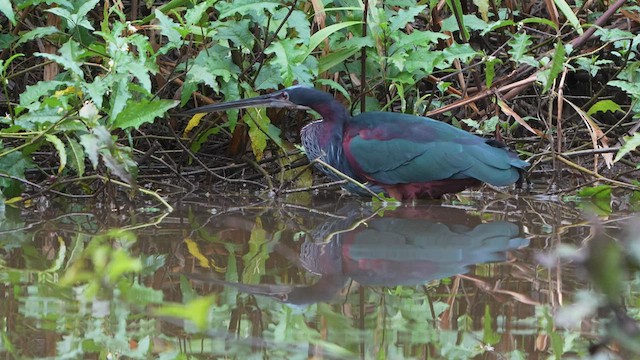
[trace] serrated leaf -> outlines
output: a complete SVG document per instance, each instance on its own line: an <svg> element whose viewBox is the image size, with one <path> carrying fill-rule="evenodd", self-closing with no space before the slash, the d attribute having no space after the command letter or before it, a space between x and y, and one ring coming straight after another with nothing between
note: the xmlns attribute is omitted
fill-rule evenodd
<svg viewBox="0 0 640 360"><path fill-rule="evenodd" d="M80 48L79 44L71 39L65 43L58 51L61 55L42 53L34 53L34 55L46 58L54 61L75 74L82 78L84 74L80 66L81 63L80 58L85 50Z"/></svg>
<svg viewBox="0 0 640 360"><path fill-rule="evenodd" d="M15 14L10 0L0 0L0 12L4 14L14 26L16 25Z"/></svg>
<svg viewBox="0 0 640 360"><path fill-rule="evenodd" d="M138 129L142 124L153 122L158 117L164 116L168 110L178 105L179 101L169 100L155 100L151 101L144 99L146 100L136 101L132 100L128 101L126 106L123 110L112 123L112 128L126 129L132 127Z"/></svg>
<svg viewBox="0 0 640 360"><path fill-rule="evenodd" d="M507 42L510 47L508 52L511 56L511 60L520 63L529 64L527 65L537 66L536 60L531 56L527 54L533 42L532 41L530 35L523 33L517 33L512 39Z"/></svg>
<svg viewBox="0 0 640 360"><path fill-rule="evenodd" d="M198 23L203 16L211 5L211 2L205 1L198 4L187 10L184 17L187 24L192 25Z"/></svg>
<svg viewBox="0 0 640 360"><path fill-rule="evenodd" d="M101 1L99 0L84 0L76 13L77 17L85 17L91 10L95 8L95 6Z"/></svg>
<svg viewBox="0 0 640 360"><path fill-rule="evenodd" d="M620 112L624 112L620 106L618 104L611 100L601 100L591 106L587 112L587 114L592 115L598 112L607 112L609 111L614 113L618 111Z"/></svg>
<svg viewBox="0 0 640 360"><path fill-rule="evenodd" d="M274 42L265 50L265 54L274 54L274 58L269 61L279 66L282 79L282 83L286 86L291 86L294 80L302 84L310 84L314 76L314 70L317 69L317 63L314 57L304 57L306 49L300 45L300 39L283 39ZM315 68L311 69L308 65L314 61Z"/></svg>
<svg viewBox="0 0 640 360"><path fill-rule="evenodd" d="M270 121L266 115L265 109L249 109L243 118L244 122L249 126L249 131L248 131L251 142L251 148L257 160L261 160L267 145L267 140L266 129Z"/></svg>
<svg viewBox="0 0 640 360"><path fill-rule="evenodd" d="M294 33L296 37L300 38L306 41L310 38L311 34L310 23L305 13L299 10L295 10L291 12L289 8L285 7L281 7L273 14L271 24L270 31L275 32L282 22L285 22L285 26L281 27L278 37L283 38L290 36L289 34Z"/></svg>
<svg viewBox="0 0 640 360"><path fill-rule="evenodd" d="M59 109L49 108L44 108L31 111L22 115L16 119L16 123L23 128L29 130L41 129L57 122L62 119L62 113L57 110Z"/></svg>
<svg viewBox="0 0 640 360"><path fill-rule="evenodd" d="M68 157L68 161L70 161L70 165L76 172L79 177L83 176L85 171L85 155L82 146L75 140L71 138L67 135L65 135L67 140L68 146L68 152L67 150Z"/></svg>
<svg viewBox="0 0 640 360"><path fill-rule="evenodd" d="M34 85L27 86L26 90L20 94L20 106L27 107L32 104L39 101L40 97L51 94L50 93L54 90L63 85L69 86L73 84L68 82L56 81L40 81Z"/></svg>
<svg viewBox="0 0 640 360"><path fill-rule="evenodd" d="M16 44L17 45L39 38L58 33L60 32L59 29L54 26L48 26L46 27L39 27L21 35L20 38Z"/></svg>
<svg viewBox="0 0 640 360"><path fill-rule="evenodd" d="M37 52L33 55L46 58L55 62L79 76L82 77L83 73L81 69L77 63L73 60L69 60L61 56L53 54L41 53Z"/></svg>
<svg viewBox="0 0 640 360"><path fill-rule="evenodd" d="M485 63L485 84L487 88L490 88L492 84L495 77L495 64L497 63L501 64L503 62L498 58L490 58L492 59L488 59Z"/></svg>
<svg viewBox="0 0 640 360"><path fill-rule="evenodd" d="M546 93L551 87L553 83L564 67L565 57L566 53L564 45L560 42L557 42L555 48L555 50L551 66L549 70L548 77L546 81L543 89L543 93Z"/></svg>
<svg viewBox="0 0 640 360"><path fill-rule="evenodd" d="M261 68L259 73L255 80L254 87L255 91L256 90L277 89L281 82L279 68L272 63L268 63Z"/></svg>
<svg viewBox="0 0 640 360"><path fill-rule="evenodd" d="M636 132L633 136L630 136L624 137L625 142L620 149L617 154L614 160L614 162L615 162L619 161L622 157L630 152L635 150L639 145L640 147L640 133Z"/></svg>
<svg viewBox="0 0 640 360"><path fill-rule="evenodd" d="M265 11L273 14L277 8L283 6L279 3L271 2L257 2L250 0L246 1L237 1L226 3L219 3L218 8L220 11L219 19L223 19L236 14L245 15L252 13L261 13Z"/></svg>
<svg viewBox="0 0 640 360"><path fill-rule="evenodd" d="M243 19L239 21L229 22L228 21L222 22L216 27L218 31L217 39L228 39L241 49L253 49L255 41L255 36L250 31L251 21L247 19Z"/></svg>
<svg viewBox="0 0 640 360"><path fill-rule="evenodd" d="M45 134L46 140L53 145L57 152L60 162L58 169L58 174L61 174L64 169L66 165L67 159L67 155L64 143L56 136L52 134Z"/></svg>
<svg viewBox="0 0 640 360"><path fill-rule="evenodd" d="M21 152L15 151L4 156L0 157L0 173L20 178L24 178L25 170L33 166L32 161ZM0 190L8 197L12 197L18 195L20 192L21 183L17 181L4 177L0 177Z"/></svg>
<svg viewBox="0 0 640 360"><path fill-rule="evenodd" d="M448 64L455 60L459 60L462 62L467 62L480 54L468 44L462 44L454 43L443 51L444 59Z"/></svg>
<svg viewBox="0 0 640 360"><path fill-rule="evenodd" d="M415 17L423 11L428 5L415 5L408 9L400 9L396 14L392 15L389 19L389 31L396 31L401 29L405 27L409 23L414 21Z"/></svg>
<svg viewBox="0 0 640 360"><path fill-rule="evenodd" d="M175 46L178 46L182 41L182 36L177 29L181 25L175 23L174 21L157 8L154 13L160 24L161 33L168 38L169 42Z"/></svg>
<svg viewBox="0 0 640 360"><path fill-rule="evenodd" d="M463 15L462 18L464 30L468 32L468 29L475 31L481 31L487 28L490 25L475 15ZM460 30L455 16L451 16L446 18L442 23L441 31L446 31L455 32Z"/></svg>
<svg viewBox="0 0 640 360"><path fill-rule="evenodd" d="M632 82L620 80L614 80L608 82L609 87L610 86L615 86L621 89L629 94L630 96L635 97L640 97L640 82Z"/></svg>
<svg viewBox="0 0 640 360"><path fill-rule="evenodd" d="M100 141L97 135L93 134L84 134L80 136L80 142L84 148L86 154L92 164L94 169L96 169L98 165L99 158L98 157L98 152L100 148Z"/></svg>

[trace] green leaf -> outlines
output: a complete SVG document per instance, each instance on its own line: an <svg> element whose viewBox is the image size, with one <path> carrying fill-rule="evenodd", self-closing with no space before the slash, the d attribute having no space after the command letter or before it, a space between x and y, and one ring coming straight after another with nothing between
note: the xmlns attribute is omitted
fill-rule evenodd
<svg viewBox="0 0 640 360"><path fill-rule="evenodd" d="M0 0L0 12L4 14L15 27L16 24L15 15L14 11L12 7L11 1L7 0Z"/></svg>
<svg viewBox="0 0 640 360"><path fill-rule="evenodd" d="M196 24L202 19L203 15L205 15L207 10L211 5L213 1L204 1L196 5L186 11L184 18L187 24L191 25Z"/></svg>
<svg viewBox="0 0 640 360"><path fill-rule="evenodd" d="M396 14L392 15L389 19L389 31L393 32L402 29L409 23L414 21L415 17L423 11L428 5L415 5L408 9L400 9Z"/></svg>
<svg viewBox="0 0 640 360"><path fill-rule="evenodd" d="M8 49L20 38L10 33L0 33L0 49Z"/></svg>
<svg viewBox="0 0 640 360"><path fill-rule="evenodd" d="M310 84L315 76L315 69L309 68L309 62L315 62L315 58L311 57L305 58L306 49L300 45L300 39L284 39L273 42L265 51L266 54L272 54L275 56L269 61L279 66L282 79L282 83L286 86L291 86L295 80L299 83L306 84Z"/></svg>
<svg viewBox="0 0 640 360"><path fill-rule="evenodd" d="M16 44L17 45L30 41L34 39L41 38L50 35L55 34L60 32L59 29L54 26L49 26L45 27L39 27L21 35L20 38Z"/></svg>
<svg viewBox="0 0 640 360"><path fill-rule="evenodd" d="M354 46L352 47L344 48L333 52L319 59L318 69L319 73L322 73L329 70L335 66L342 64L345 60L349 58L359 51L360 51L361 47L359 46Z"/></svg>
<svg viewBox="0 0 640 360"><path fill-rule="evenodd" d="M635 150L639 145L640 147L640 133L636 132L633 136L628 136L624 137L625 142L622 146L620 150L618 152L614 160L614 162L615 162L619 161L622 157L630 152Z"/></svg>
<svg viewBox="0 0 640 360"><path fill-rule="evenodd" d="M480 53L474 49L468 44L462 44L454 43L443 51L444 59L447 63L451 63L455 60L459 60L462 62L467 62L472 59Z"/></svg>
<svg viewBox="0 0 640 360"><path fill-rule="evenodd" d="M583 33L582 27L581 29L580 23L577 17L568 3L564 0L554 0L555 4L564 15L577 32L579 34Z"/></svg>
<svg viewBox="0 0 640 360"><path fill-rule="evenodd" d="M618 80L608 81L608 86L615 86L621 89L629 94L630 96L635 97L640 97L640 82L633 82Z"/></svg>
<svg viewBox="0 0 640 360"><path fill-rule="evenodd" d="M46 107L48 108L39 109L29 112L21 116L16 119L16 124L27 130L33 130L45 128L50 125L56 123L62 119L62 112L60 112L55 108L50 108Z"/></svg>
<svg viewBox="0 0 640 360"><path fill-rule="evenodd" d="M262 13L266 11L272 14L274 13L276 9L282 6L282 4L274 2L257 2L250 0L244 0L240 1L235 1L227 3L218 2L218 8L220 11L219 19L224 19L231 16L236 14L245 15L252 13Z"/></svg>
<svg viewBox="0 0 640 360"><path fill-rule="evenodd" d="M249 109L243 118L244 122L249 126L249 138L250 136L252 150L257 160L261 160L263 157L263 153L267 145L267 128L270 123L270 119L266 115L266 111L263 109Z"/></svg>
<svg viewBox="0 0 640 360"><path fill-rule="evenodd" d="M68 152L67 150L68 157L68 161L70 162L70 166L74 169L78 176L83 176L85 171L85 155L82 147L76 140L71 138L67 135L65 135L68 143Z"/></svg>
<svg viewBox="0 0 640 360"><path fill-rule="evenodd" d="M58 174L61 174L64 169L66 165L67 159L67 155L64 143L56 136L52 134L45 134L46 140L53 145L57 152L59 157L60 163L58 169Z"/></svg>
<svg viewBox="0 0 640 360"><path fill-rule="evenodd" d="M33 167L33 164L31 160L21 152L17 151L14 151L0 158L0 173L3 174L13 176L19 178L24 178L24 174L25 170ZM10 197L17 195L20 191L21 183L17 181L3 177L0 177L0 188L6 197Z"/></svg>
<svg viewBox="0 0 640 360"><path fill-rule="evenodd" d="M62 66L66 69L70 70L81 78L83 78L84 74L79 64L83 64L81 63L80 58L84 51L81 48L79 44L71 39L70 39L58 51L61 55L50 54L44 53L34 53L34 55L46 58L54 61Z"/></svg>
<svg viewBox="0 0 640 360"><path fill-rule="evenodd" d="M280 72L277 66L271 63L267 63L266 65L261 68L259 73L255 81L254 85L254 89L256 90L277 89L281 82L280 76Z"/></svg>
<svg viewBox="0 0 640 360"><path fill-rule="evenodd" d="M549 75L546 81L543 89L543 93L546 93L551 87L553 83L562 70L563 70L564 66L565 57L566 53L564 45L560 42L558 42L555 47L555 51L549 73Z"/></svg>
<svg viewBox="0 0 640 360"><path fill-rule="evenodd" d="M624 112L620 106L618 104L611 100L601 100L591 106L587 112L587 114L592 115L598 112L606 112L610 111L610 112L614 113L618 111L620 112Z"/></svg>
<svg viewBox="0 0 640 360"><path fill-rule="evenodd" d="M216 27L218 31L217 38L229 40L241 49L253 49L255 41L255 37L249 29L252 23L249 19L243 19L239 21L229 22L227 21L218 23L220 24Z"/></svg>
<svg viewBox="0 0 640 360"><path fill-rule="evenodd" d="M311 54L320 43L321 43L332 34L342 29L355 25L362 24L362 21L348 21L331 25L320 30L315 33L310 37L307 51L304 55L305 58Z"/></svg>
<svg viewBox="0 0 640 360"><path fill-rule="evenodd" d="M558 26L553 22L550 20L544 18L534 17L528 17L518 22L524 24L534 23L546 25L556 30L558 30Z"/></svg>
<svg viewBox="0 0 640 360"><path fill-rule="evenodd" d="M182 41L182 36L177 29L180 28L180 25L175 23L174 21L158 9L155 9L155 16L159 21L160 25L161 33L168 38L170 44L174 45L173 48L174 48L180 45Z"/></svg>
<svg viewBox="0 0 640 360"><path fill-rule="evenodd" d="M99 161L98 154L100 148L101 142L99 138L96 134L92 133L93 134L84 134L80 136L80 142L84 148L86 154L92 164L94 169L96 169Z"/></svg>
<svg viewBox="0 0 640 360"><path fill-rule="evenodd" d="M483 31L490 25L475 15L463 15L462 18L464 30L468 32L468 29L475 31ZM455 17L454 16L450 16L443 21L441 31L450 31L452 32L459 31L459 27Z"/></svg>
<svg viewBox="0 0 640 360"><path fill-rule="evenodd" d="M519 33L513 36L515 37L507 42L510 47L508 52L511 56L511 60L516 62L525 64L537 67L538 63L533 57L527 54L533 43L529 34L523 33Z"/></svg>
<svg viewBox="0 0 640 360"><path fill-rule="evenodd" d="M490 88L492 84L495 77L495 64L502 64L502 61L498 58L492 57L494 58L489 58L485 63L485 85L489 88Z"/></svg>
<svg viewBox="0 0 640 360"><path fill-rule="evenodd" d="M138 101L132 100L128 101L126 106L123 110L112 123L112 128L126 129L131 127L138 129L143 124L153 122L156 117L164 116L168 110L178 105L179 101L169 100L156 100L150 101L145 99L145 100Z"/></svg>
<svg viewBox="0 0 640 360"><path fill-rule="evenodd" d="M40 81L33 85L27 86L26 90L20 94L20 106L31 108L30 105L39 101L42 96L48 95L54 90L61 86L71 86L71 83L67 82L57 81Z"/></svg>
<svg viewBox="0 0 640 360"><path fill-rule="evenodd" d="M612 189L610 185L598 185L600 186L586 187L578 191L577 194L579 197L595 199L604 200L610 200L611 194Z"/></svg>

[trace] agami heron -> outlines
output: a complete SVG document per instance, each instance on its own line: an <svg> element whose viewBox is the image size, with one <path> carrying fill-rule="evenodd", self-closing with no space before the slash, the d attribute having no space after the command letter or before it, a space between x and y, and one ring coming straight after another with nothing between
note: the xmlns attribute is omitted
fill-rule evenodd
<svg viewBox="0 0 640 360"><path fill-rule="evenodd" d="M411 200L418 197L439 198L446 193L456 193L470 187L486 183L496 186L506 186L518 182L529 163L522 160L503 144L495 140L482 138L445 123L424 117L390 112L365 112L351 118L344 106L329 94L307 86L298 85L258 97L204 106L184 112L190 114L256 107L279 107L312 110L321 115L322 119L308 124L301 130L301 140L310 161L319 158L344 174L364 184L375 193L382 192L399 200ZM370 195L367 191L349 182L345 187L350 192L362 195ZM332 179L342 179L332 170L321 165L317 166Z"/></svg>

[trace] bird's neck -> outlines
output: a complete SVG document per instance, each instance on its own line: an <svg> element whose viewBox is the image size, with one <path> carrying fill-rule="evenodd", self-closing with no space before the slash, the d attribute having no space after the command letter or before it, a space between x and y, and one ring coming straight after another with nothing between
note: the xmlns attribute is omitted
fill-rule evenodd
<svg viewBox="0 0 640 360"><path fill-rule="evenodd" d="M343 128L345 122L348 120L349 116L345 107L340 103L334 99L331 99L331 101L320 103L322 104L315 104L311 106L312 109L321 115L322 118L326 125L334 126L338 126L339 128Z"/></svg>

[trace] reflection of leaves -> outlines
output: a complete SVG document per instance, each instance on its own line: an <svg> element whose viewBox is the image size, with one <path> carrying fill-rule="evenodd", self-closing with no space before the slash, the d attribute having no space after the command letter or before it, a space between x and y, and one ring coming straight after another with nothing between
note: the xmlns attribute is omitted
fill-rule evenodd
<svg viewBox="0 0 640 360"><path fill-rule="evenodd" d="M154 311L155 316L168 316L187 320L192 322L200 329L204 329L208 326L209 310L214 303L216 297L210 296L196 298L196 299L185 304L169 304L158 307Z"/></svg>
<svg viewBox="0 0 640 360"><path fill-rule="evenodd" d="M261 219L257 217L254 227L251 232L249 243L249 250L243 257L244 265L242 281L251 284L258 283L262 275L265 274L265 264L268 257L268 250L266 244L266 232L263 228Z"/></svg>
<svg viewBox="0 0 640 360"><path fill-rule="evenodd" d="M576 199L578 207L588 212L594 213L598 215L607 215L611 213L611 186L606 185L597 186L584 188L577 192L578 198ZM591 201L584 201L589 200Z"/></svg>
<svg viewBox="0 0 640 360"><path fill-rule="evenodd" d="M496 332L493 328L494 320L491 314L491 311L489 305L486 305L483 320L483 343L491 345L497 344L501 340L501 335Z"/></svg>
<svg viewBox="0 0 640 360"><path fill-rule="evenodd" d="M20 178L24 178L24 173L27 168L31 168L33 165L30 159L22 153L17 151L15 151L0 158L0 173ZM21 183L11 179L0 177L0 189L4 194L5 196L10 197L15 196L21 192Z"/></svg>

